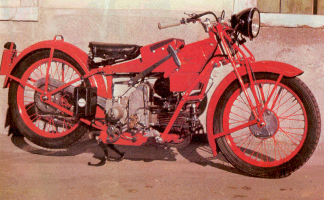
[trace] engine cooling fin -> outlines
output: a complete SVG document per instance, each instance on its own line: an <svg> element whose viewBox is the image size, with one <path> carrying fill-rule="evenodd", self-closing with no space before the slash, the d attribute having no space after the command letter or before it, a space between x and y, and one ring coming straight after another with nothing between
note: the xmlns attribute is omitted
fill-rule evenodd
<svg viewBox="0 0 324 200"><path fill-rule="evenodd" d="M183 112L179 114L173 125L173 127L178 127L189 128L189 125L188 120L190 116L188 112ZM165 112L163 113L159 113L158 116L158 122L160 126L167 126L171 119L174 113L172 112Z"/></svg>

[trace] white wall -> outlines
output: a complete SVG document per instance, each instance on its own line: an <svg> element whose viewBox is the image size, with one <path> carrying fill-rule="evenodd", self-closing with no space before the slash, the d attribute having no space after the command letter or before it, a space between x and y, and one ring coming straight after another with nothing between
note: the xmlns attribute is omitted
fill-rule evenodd
<svg viewBox="0 0 324 200"><path fill-rule="evenodd" d="M237 13L247 8L256 7L257 7L257 0L233 0L233 13Z"/></svg>
<svg viewBox="0 0 324 200"><path fill-rule="evenodd" d="M0 0L0 20L4 20L25 21L37 21L38 19L38 10L39 12L38 4L38 0Z"/></svg>
<svg viewBox="0 0 324 200"><path fill-rule="evenodd" d="M217 11L221 12L223 10L230 14L233 12L233 0L203 0L201 1L191 0L138 0L134 1L126 0L0 0L0 20L29 21L38 21L40 10L45 9L95 9L106 10L107 13L111 10L153 10L176 11L201 11L199 12L208 11Z"/></svg>
<svg viewBox="0 0 324 200"><path fill-rule="evenodd" d="M109 9L138 9L161 10L188 10L203 11L212 10L212 11L225 9L232 10L233 6L233 0L180 0L118 0L64 0L66 1L60 0L43 0L39 2L39 6L46 8L86 8Z"/></svg>

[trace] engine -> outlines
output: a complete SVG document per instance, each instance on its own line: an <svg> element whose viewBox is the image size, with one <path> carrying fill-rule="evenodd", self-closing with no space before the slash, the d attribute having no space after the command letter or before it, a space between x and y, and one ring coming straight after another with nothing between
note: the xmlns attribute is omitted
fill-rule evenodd
<svg viewBox="0 0 324 200"><path fill-rule="evenodd" d="M127 95L124 95L116 97L106 103L106 121L110 124L108 129L113 131L108 133L113 142L119 138L122 132L128 132L134 135L141 133L146 137L154 137L159 136L159 133L164 131L170 120L175 110L177 105L181 98L181 93L170 92L170 80L162 77L155 80L154 84L148 82L140 84ZM185 134L189 134L197 129L200 125L199 121L197 118L197 109L195 108L195 104L188 104L181 111L171 129L172 133ZM116 131L117 128L120 131Z"/></svg>
<svg viewBox="0 0 324 200"><path fill-rule="evenodd" d="M106 116L106 120L111 123L116 123L118 122L123 125L127 124L129 128L134 128L140 126L147 127L149 124L149 119L150 115L149 108L150 101L149 100L150 92L150 88L148 84L142 84L137 86L135 90L131 92L131 93L128 97L124 96L120 96L110 101L108 101L106 106L107 110Z"/></svg>

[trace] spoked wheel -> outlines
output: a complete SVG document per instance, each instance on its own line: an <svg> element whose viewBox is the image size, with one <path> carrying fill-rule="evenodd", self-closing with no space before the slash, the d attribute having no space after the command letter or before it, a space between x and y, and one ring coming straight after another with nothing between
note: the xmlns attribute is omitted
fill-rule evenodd
<svg viewBox="0 0 324 200"><path fill-rule="evenodd" d="M9 94L9 105L12 117L13 123L27 139L36 144L43 147L56 149L61 148L65 148L75 143L84 135L86 127L74 117L66 114L42 101L43 97L41 93L28 86L24 87L18 83L13 81L10 85ZM28 83L45 92L45 79L49 63L49 50L43 50L32 54L21 63L18 69L14 72L14 76L21 79L24 82ZM84 73L79 65L69 56L59 51L55 51L50 67L49 72L50 76L48 86L48 91L51 91L79 77ZM73 87L80 85L80 80L71 86L53 95L51 101L69 111L73 111Z"/></svg>
<svg viewBox="0 0 324 200"><path fill-rule="evenodd" d="M220 149L230 163L239 169L253 176L273 178L285 177L289 175L300 167L310 158L316 147L320 136L320 115L318 106L312 93L302 81L297 78L288 78L284 77L276 88L275 85L279 76L274 74L266 73L256 73L255 75L257 84L256 89L263 104L267 101L267 106L263 114L263 118L266 124L263 128L255 124L217 139L217 143ZM215 111L214 126L214 133L216 133L236 127L255 119L247 100L238 82L234 82L223 94ZM248 78L244 77L244 84L248 87L247 91L252 98L252 94Z"/></svg>

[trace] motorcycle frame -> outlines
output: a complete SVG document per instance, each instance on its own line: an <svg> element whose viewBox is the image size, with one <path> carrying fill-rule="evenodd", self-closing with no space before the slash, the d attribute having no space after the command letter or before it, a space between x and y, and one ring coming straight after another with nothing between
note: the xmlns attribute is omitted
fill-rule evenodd
<svg viewBox="0 0 324 200"><path fill-rule="evenodd" d="M214 155L217 155L215 139L226 135L246 127L256 124L261 127L264 122L262 116L268 102L263 106L259 103L257 92L254 87L255 83L253 77L253 73L258 72L270 72L280 75L271 94L271 97L283 76L291 77L299 75L303 73L303 71L288 64L272 61L265 61L255 62L255 58L248 48L243 44L241 44L242 50L232 39L227 32L232 30L227 24L217 22L210 27L208 33L210 37L208 39L191 44L199 50L202 43L210 43L215 49L212 56L208 60L197 77L185 90L179 103L169 123L163 133L160 133L164 143L167 143L179 139L178 135L169 133L172 126L184 105L189 101L199 102L205 97L209 79L213 69L229 63L233 66L233 71L224 78L217 87L210 100L207 110L206 126L208 140ZM51 96L76 82L82 80L78 78L52 91L47 91L49 79L49 69L47 72L45 82L45 91L42 90L14 76L14 72L22 61L29 55L39 50L46 49L50 49L50 53L48 61L50 64L53 59L54 51L61 51L72 57L81 67L85 73L83 79L89 79L92 86L97 87L98 96L110 100L113 96L113 75L120 73L139 73L150 67L156 62L156 58L147 61L143 61L139 58L113 65L107 65L101 68L94 69L90 70L87 63L88 59L87 54L75 46L65 42L62 36L55 36L53 40L40 42L27 48L17 56L18 52L11 43L10 49L5 49L3 53L0 74L6 76L4 87L8 87L11 81L16 81L23 87L27 86L47 97L44 102L73 117L73 112L62 107L51 101ZM238 80L247 99L255 119L247 123L231 129L215 134L213 130L214 112L221 96L228 86L235 80ZM148 138L138 134L135 142L129 139L130 133L122 133L121 138L113 144L139 146L146 142ZM100 130L100 141L106 141L107 137L107 125L98 121L93 122L85 118L79 118L82 122ZM164 63L152 72L164 72L164 76L167 77L172 73L177 73L178 68L174 65L168 67L166 63ZM246 75L249 77L252 87L252 97L246 91L246 87L243 82L242 77ZM199 84L203 85L200 94L192 96L190 94ZM96 117L101 118L105 117L104 111L98 108ZM255 99L256 105L253 105L251 98ZM199 63L204 61L194 61ZM230 47L227 41L232 45ZM234 50L235 54L231 55Z"/></svg>

